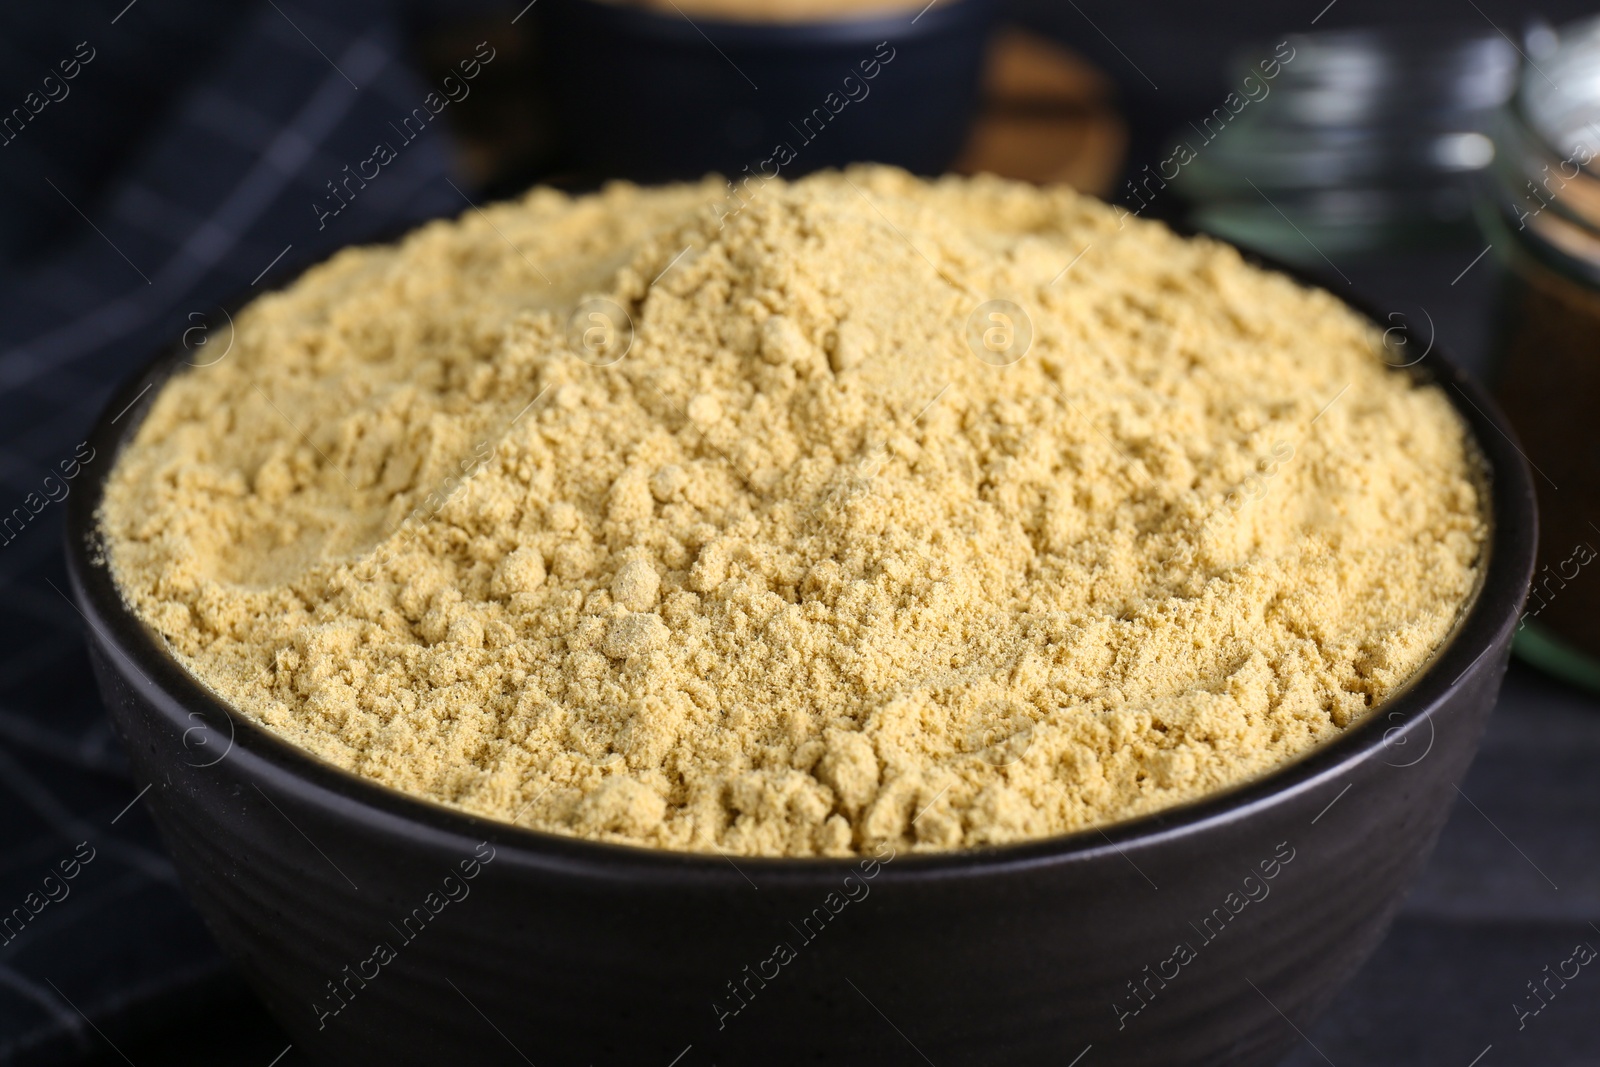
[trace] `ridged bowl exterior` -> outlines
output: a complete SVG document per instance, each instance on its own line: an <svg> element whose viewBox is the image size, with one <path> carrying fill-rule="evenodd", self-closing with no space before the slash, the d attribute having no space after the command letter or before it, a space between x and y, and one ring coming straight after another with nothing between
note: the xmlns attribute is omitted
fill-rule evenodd
<svg viewBox="0 0 1600 1067"><path fill-rule="evenodd" d="M1280 1059L1377 945L1436 839L1496 697L1532 568L1536 523L1528 470L1490 400L1449 363L1432 353L1424 363L1470 423L1486 461L1493 530L1485 581L1453 637L1408 689L1346 735L1255 783L1195 804L1106 829L998 849L849 861L727 858L612 846L524 831L412 799L318 762L230 711L189 677L119 599L97 544L98 479L69 500L68 558L102 693L178 869L214 935L302 1050L326 1065L521 1064L835 1064L1268 1065ZM137 424L153 388L118 426L103 418L90 442L109 457ZM175 367L168 358L107 405L115 413Z"/></svg>

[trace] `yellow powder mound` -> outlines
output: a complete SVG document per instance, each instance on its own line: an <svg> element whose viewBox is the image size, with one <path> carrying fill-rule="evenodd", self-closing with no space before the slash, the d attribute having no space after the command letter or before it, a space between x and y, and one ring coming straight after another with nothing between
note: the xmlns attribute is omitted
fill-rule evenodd
<svg viewBox="0 0 1600 1067"><path fill-rule="evenodd" d="M1473 591L1485 534L1468 431L1440 392L1385 366L1379 332L1330 296L1249 266L1224 244L1183 238L1073 193L982 178L923 182L887 168L860 168L726 194L720 182L569 197L549 190L423 228L393 247L350 249L241 313L229 355L168 384L113 474L101 519L124 595L202 681L250 717L333 764L415 795L542 830L665 848L789 856L990 845L1102 825L1199 797L1266 772L1348 728L1424 665Z"/></svg>

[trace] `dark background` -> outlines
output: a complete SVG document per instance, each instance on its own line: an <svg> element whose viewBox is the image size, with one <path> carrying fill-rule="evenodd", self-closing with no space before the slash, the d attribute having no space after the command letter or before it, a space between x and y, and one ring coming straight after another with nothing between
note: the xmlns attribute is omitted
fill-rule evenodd
<svg viewBox="0 0 1600 1067"><path fill-rule="evenodd" d="M77 443L115 384L165 345L205 340L222 301L247 291L266 269L281 274L336 249L561 173L562 160L534 85L535 67L516 3L428 4L115 0L105 3L14 5L0 16L0 114L15 106L84 40L96 51L63 100L47 107L0 151L0 513L22 499ZM59 558L60 508L52 505L0 553L0 908L10 909L83 840L97 850L72 892L0 950L0 1063L293 1064L302 1062L212 948L139 806L94 692ZM1513 1005L1579 942L1600 940L1600 703L1515 665L1488 737L1432 864L1385 945L1288 1062L1300 1065L1600 1065L1600 974L1585 972L1520 1030ZM1128 171L1159 158L1167 132L1212 106L1229 88L1223 59L1237 47L1308 30L1405 23L1427 33L1455 26L1518 35L1536 13L1554 22L1597 12L1594 4L1498 0L1128 3L1123 0L1016 0L1009 17L1070 46L1109 77L1129 132ZM1476 238L1339 258L1353 291L1382 307L1427 308L1445 347L1485 374L1493 368L1494 259L1470 266ZM500 50L465 102L410 147L385 178L323 230L308 208L326 180L367 153L367 130L422 96L432 72L485 38Z"/></svg>

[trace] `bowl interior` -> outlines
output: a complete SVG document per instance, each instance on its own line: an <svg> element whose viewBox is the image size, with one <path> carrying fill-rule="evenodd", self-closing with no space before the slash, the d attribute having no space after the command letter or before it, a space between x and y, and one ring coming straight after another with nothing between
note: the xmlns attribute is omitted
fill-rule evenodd
<svg viewBox="0 0 1600 1067"><path fill-rule="evenodd" d="M1412 351L1425 352L1405 372L1442 387L1470 428L1482 460L1482 493L1491 527L1478 585L1443 644L1401 690L1341 735L1258 777L1186 803L1105 826L1000 846L908 855L894 863L894 877L939 877L1003 867L1084 860L1248 817L1252 811L1325 784L1353 765L1378 757L1425 724L1431 713L1516 622L1531 579L1537 530L1531 473L1508 427L1487 393L1427 339L1404 325L1389 328ZM237 713L189 673L167 648L164 639L131 611L116 588L100 537L97 518L106 478L167 379L189 367L183 347L158 357L113 396L88 438L97 455L106 457L67 501L67 564L78 601L90 626L109 651L158 692L178 731L192 728L195 715L230 740L230 749L277 770L279 778L344 798L347 814L375 821L410 820L449 834L603 871L678 872L726 880L742 877L717 853L679 852L570 837L493 820L404 793L324 762ZM749 856L739 862L763 870L764 877L835 878L860 858L789 858ZM1250 257L1255 262L1315 285L1308 273ZM1356 301L1345 301L1379 325L1391 320Z"/></svg>

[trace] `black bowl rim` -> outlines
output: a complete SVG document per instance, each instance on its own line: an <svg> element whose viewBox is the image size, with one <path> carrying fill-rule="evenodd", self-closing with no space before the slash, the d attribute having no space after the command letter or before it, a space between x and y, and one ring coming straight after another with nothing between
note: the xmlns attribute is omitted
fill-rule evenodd
<svg viewBox="0 0 1600 1067"><path fill-rule="evenodd" d="M873 855L792 858L691 852L587 839L506 823L403 792L325 762L234 710L187 672L158 635L123 602L106 563L96 519L107 477L166 380L190 365L182 344L160 352L113 394L87 437L99 461L66 504L66 560L74 597L94 637L145 680L161 699L149 698L179 731L188 730L193 716L219 716L230 724L229 757L253 763L255 775L380 834L418 827L457 841L485 841L508 852L514 865L565 871L603 880L714 883L734 888L752 872L784 885L831 885ZM1439 649L1402 689L1348 731L1253 779L1175 806L1107 825L996 846L896 856L891 880L967 878L1065 863L1092 863L1234 823L1329 785L1429 728L1430 748L1435 714L1517 622L1534 569L1537 521L1532 474L1507 421L1487 392L1428 338L1423 355L1405 368L1413 377L1440 385L1468 426L1482 462L1489 520L1488 559L1476 591ZM1421 341L1409 324L1361 299L1335 297L1408 345ZM1245 259L1308 286L1334 292L1316 273L1240 249ZM250 295L250 300L295 280L298 268Z"/></svg>
<svg viewBox="0 0 1600 1067"><path fill-rule="evenodd" d="M926 7L830 18L789 21L741 21L723 18L678 16L630 4L600 0L558 0L554 6L566 8L613 31L706 48L713 37L716 47L778 51L798 51L816 47L867 45L886 40L892 44L934 35L992 18L995 0L937 0Z"/></svg>

